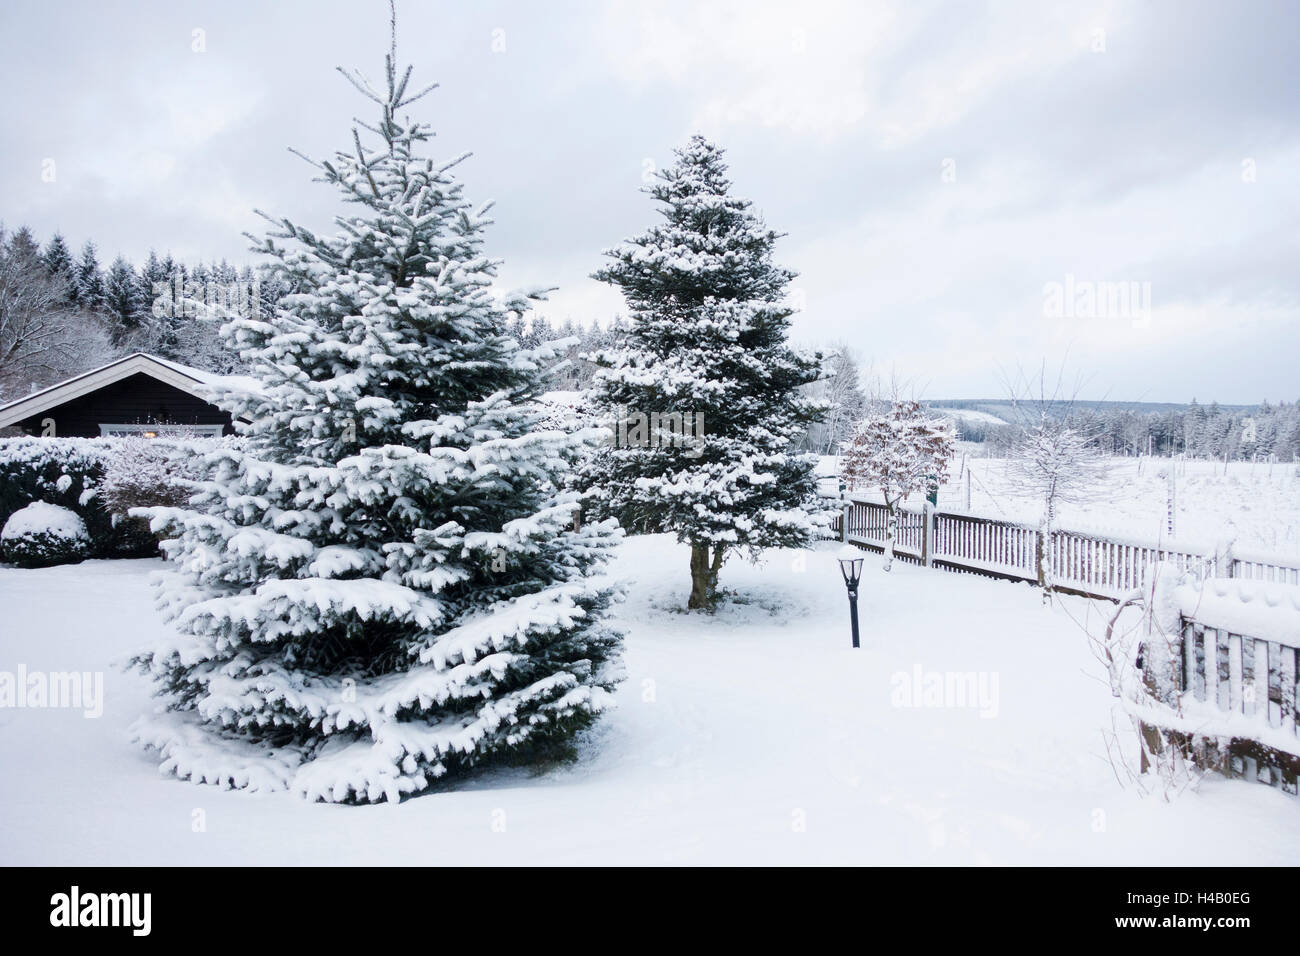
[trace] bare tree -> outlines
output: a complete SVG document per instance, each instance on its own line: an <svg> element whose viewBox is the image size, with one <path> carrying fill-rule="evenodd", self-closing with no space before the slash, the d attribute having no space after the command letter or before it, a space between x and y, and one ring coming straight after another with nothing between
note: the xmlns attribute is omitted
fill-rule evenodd
<svg viewBox="0 0 1300 956"><path fill-rule="evenodd" d="M1099 432L1095 417L1079 403L1077 396L1082 383L1077 381L1066 391L1063 368L1050 380L1044 363L1034 376L1026 376L1022 371L1006 382L1015 414L1015 432L1007 472L1014 483L1041 501L1038 554L1039 578L1046 602L1050 602L1053 586L1046 544L1056 528L1060 505L1094 500L1110 466L1096 445Z"/></svg>
<svg viewBox="0 0 1300 956"><path fill-rule="evenodd" d="M1189 735L1174 728L1185 721L1178 679L1182 635L1176 590L1184 576L1173 562L1153 562L1147 568L1142 586L1119 600L1101 633L1083 624L1094 654L1104 666L1111 693L1121 704L1112 714L1111 729L1102 731L1107 753L1119 783L1132 782L1145 794L1158 792L1167 800L1198 783L1203 770L1188 758ZM1119 740L1120 718L1126 718L1136 734L1138 747L1136 767ZM1141 616L1133 620L1127 609L1141 608Z"/></svg>
<svg viewBox="0 0 1300 956"><path fill-rule="evenodd" d="M816 454L833 455L837 453L845 441L851 437L855 426L865 412L867 404L862 385L863 375L856 355L845 343L834 343L826 364L826 377L805 387L809 396L825 400L829 406L823 419L810 425L802 444L805 449Z"/></svg>
<svg viewBox="0 0 1300 956"><path fill-rule="evenodd" d="M111 347L100 320L73 307L69 302L65 277L50 274L43 262L26 245L8 241L0 234L0 395L13 395L33 386L40 386L86 369L111 357Z"/></svg>

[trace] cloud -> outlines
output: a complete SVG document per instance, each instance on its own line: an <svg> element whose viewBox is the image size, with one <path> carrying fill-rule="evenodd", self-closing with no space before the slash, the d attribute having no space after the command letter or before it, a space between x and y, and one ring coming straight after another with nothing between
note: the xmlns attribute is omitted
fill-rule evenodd
<svg viewBox="0 0 1300 956"><path fill-rule="evenodd" d="M796 283L808 305L794 327L801 341L846 340L878 365L927 384L930 397L997 394L1000 368L1070 355L1110 397L1250 401L1294 390L1293 347L1299 344L1300 93L1292 76L1300 53L1300 9L1268 0L1226 6L1209 0L1081 0L1077 3L777 2L705 0L615 4L576 0L553 7L495 2L458 6L399 4L405 50L416 62L417 78L442 84L420 107L437 130L436 158L474 150L460 171L472 200L498 199L486 251L505 260L500 286L559 285L545 311L554 319L606 320L624 307L615 291L590 279L604 250L657 219L640 187L646 160L661 168L690 132L701 129L727 147L732 179L785 237L776 258L801 272ZM12 93L0 122L0 218L24 224L141 260L151 246L187 258L248 260L243 230L261 231L254 206L328 231L339 202L285 146L319 157L348 144L351 116L367 108L332 71L338 62L374 71L386 47L386 14L359 15L350 2L293 0L261 7L202 0L182 6L147 0L128 9L70 0L61 18L34 3L0 5L0 80ZM1145 328L1045 319L1042 286L1070 274L1089 281L1150 281L1153 313ZM41 183L41 160L58 160L58 182ZM206 53L191 52L193 28L206 28ZM504 30L505 50L493 52L493 30Z"/></svg>
<svg viewBox="0 0 1300 956"><path fill-rule="evenodd" d="M681 90L692 105L691 126L718 133L751 123L830 140L852 127L868 127L880 147L898 147L958 121L999 90L1089 54L1098 36L1124 22L1108 1L1072 5L1068 14L1046 4L998 4L979 8L898 2L865 4L816 0L802 4L738 2L609 5L596 31L612 72L633 89L645 90L666 84Z"/></svg>

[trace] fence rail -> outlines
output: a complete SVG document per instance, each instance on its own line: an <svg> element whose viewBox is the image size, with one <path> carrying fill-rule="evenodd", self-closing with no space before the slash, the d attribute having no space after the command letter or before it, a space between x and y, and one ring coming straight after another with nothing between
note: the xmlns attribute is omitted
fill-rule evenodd
<svg viewBox="0 0 1300 956"><path fill-rule="evenodd" d="M1055 530L1043 542L1040 530L1031 525L956 512L900 507L893 553L902 560L950 570L1042 584L1049 579L1055 589L1086 596L1114 600L1141 586L1144 569L1156 561L1174 562L1181 571L1191 571L1202 577L1237 577L1284 584L1300 584L1300 560L1235 550L1217 550L1175 541L1160 543L1074 530ZM844 542L880 552L886 546L888 511L883 503L852 496L845 501L834 531Z"/></svg>

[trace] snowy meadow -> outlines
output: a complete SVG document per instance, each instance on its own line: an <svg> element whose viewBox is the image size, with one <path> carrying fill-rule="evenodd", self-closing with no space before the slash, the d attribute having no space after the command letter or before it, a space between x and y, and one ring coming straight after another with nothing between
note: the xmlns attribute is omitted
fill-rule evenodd
<svg viewBox="0 0 1300 956"><path fill-rule="evenodd" d="M1167 540L1168 471L1174 470L1176 538L1210 544L1227 537L1242 546L1289 556L1300 555L1300 465L1295 462L1174 460L1156 458L1110 457L1084 500L1062 504L1059 519L1062 527L1160 540ZM981 516L1033 524L1041 517L1041 503L1017 484L1007 458L989 456L978 446L973 446L964 461L960 453L952 463L938 495L939 508L960 511L966 510L966 469L970 470L969 491L970 511ZM827 474L834 474L837 466L832 459L822 467ZM924 495L913 495L907 504L919 506Z"/></svg>

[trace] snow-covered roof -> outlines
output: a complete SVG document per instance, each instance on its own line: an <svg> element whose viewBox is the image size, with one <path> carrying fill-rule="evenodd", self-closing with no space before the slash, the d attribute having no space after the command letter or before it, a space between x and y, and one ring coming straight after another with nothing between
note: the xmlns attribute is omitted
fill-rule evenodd
<svg viewBox="0 0 1300 956"><path fill-rule="evenodd" d="M137 352L96 369L78 375L0 406L0 427L9 426L136 374L145 374L206 401L210 401L209 390L212 386L243 381L239 376L224 376L194 368L142 352Z"/></svg>

